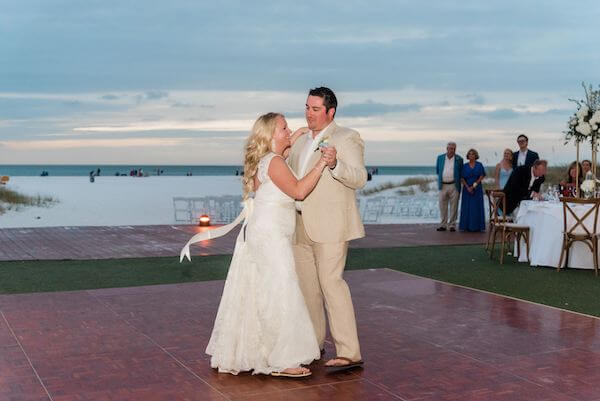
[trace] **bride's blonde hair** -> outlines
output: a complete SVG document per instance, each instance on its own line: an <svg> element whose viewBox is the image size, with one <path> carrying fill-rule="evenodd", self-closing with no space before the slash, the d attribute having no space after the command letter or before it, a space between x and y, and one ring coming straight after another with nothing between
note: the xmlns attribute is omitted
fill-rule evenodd
<svg viewBox="0 0 600 401"><path fill-rule="evenodd" d="M242 181L243 185L243 199L247 199L254 190L254 176L256 175L260 159L272 150L271 145L273 134L275 130L278 117L283 117L282 114L270 112L259 117L254 124L250 135L246 143L245 148L244 167L243 172L244 172Z"/></svg>

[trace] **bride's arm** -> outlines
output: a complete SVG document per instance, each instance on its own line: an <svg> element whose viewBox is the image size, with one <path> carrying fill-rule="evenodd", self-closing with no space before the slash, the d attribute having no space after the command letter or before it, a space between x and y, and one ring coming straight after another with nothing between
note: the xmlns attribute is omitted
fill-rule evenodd
<svg viewBox="0 0 600 401"><path fill-rule="evenodd" d="M297 200L304 200L309 193L313 190L320 178L323 170L326 165L322 157L317 164L305 177L300 180L297 180L282 157L274 157L271 161L268 170L269 176L276 186L287 195Z"/></svg>
<svg viewBox="0 0 600 401"><path fill-rule="evenodd" d="M310 131L311 130L307 127L302 127L293 132L290 136L290 147L289 147L284 151L283 155L284 159L287 159L291 150L291 148L300 136Z"/></svg>
<svg viewBox="0 0 600 401"><path fill-rule="evenodd" d="M307 127L302 127L293 132L290 137L291 146L293 146L296 141L301 135L306 133L310 131L311 130Z"/></svg>

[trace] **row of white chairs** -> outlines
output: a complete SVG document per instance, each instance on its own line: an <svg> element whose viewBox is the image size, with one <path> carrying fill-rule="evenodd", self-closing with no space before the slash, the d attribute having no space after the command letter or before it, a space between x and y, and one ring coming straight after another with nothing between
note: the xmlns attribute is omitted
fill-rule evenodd
<svg viewBox="0 0 600 401"><path fill-rule="evenodd" d="M375 223L387 220L393 220L405 218L434 219L439 218L438 197L426 196L397 197L389 196L380 196L368 198L357 198L357 204L364 223ZM225 224L234 220L242 210L241 196L214 196L210 197L173 197L174 221L180 223L197 223L200 216L206 214L210 216L212 223Z"/></svg>
<svg viewBox="0 0 600 401"><path fill-rule="evenodd" d="M226 224L232 221L238 216L242 209L240 196L217 196L213 197L174 197L173 200L175 222L180 223L197 223L200 217L205 214L210 217L211 223L220 224Z"/></svg>
<svg viewBox="0 0 600 401"><path fill-rule="evenodd" d="M412 196L408 197L402 196L397 197L387 196L358 199L363 221L367 223L376 223L388 219L408 218L431 219L435 219L439 218L438 198L430 196Z"/></svg>

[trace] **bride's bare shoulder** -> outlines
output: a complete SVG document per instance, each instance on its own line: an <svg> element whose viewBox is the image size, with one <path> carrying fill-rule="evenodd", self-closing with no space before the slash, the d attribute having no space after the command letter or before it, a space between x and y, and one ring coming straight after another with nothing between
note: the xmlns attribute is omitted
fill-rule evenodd
<svg viewBox="0 0 600 401"><path fill-rule="evenodd" d="M287 163L283 157L283 156L275 154L272 158L269 165L269 171L279 171L284 169L288 170L288 166Z"/></svg>

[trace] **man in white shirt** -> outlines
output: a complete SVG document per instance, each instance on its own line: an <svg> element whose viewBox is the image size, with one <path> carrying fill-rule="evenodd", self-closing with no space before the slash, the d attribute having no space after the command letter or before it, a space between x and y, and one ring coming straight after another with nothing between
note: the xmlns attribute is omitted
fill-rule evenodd
<svg viewBox="0 0 600 401"><path fill-rule="evenodd" d="M363 187L368 179L364 161L364 143L357 131L337 125L334 119L337 107L337 98L331 89L322 87L311 90L307 99L305 113L309 131L298 139L291 148L288 163L300 179L319 161L322 152L327 165L313 191L301 202L297 202L296 229L294 239L294 253L298 278L319 344L323 350L325 340L327 319L337 354L329 358L325 365L327 370L335 370L357 368L363 365L353 305L349 288L343 277L349 241L363 237L365 233L357 206L355 191Z"/></svg>
<svg viewBox="0 0 600 401"><path fill-rule="evenodd" d="M460 180L463 164L462 158L456 154L456 142L449 142L447 145L447 152L438 156L436 163L436 173L438 176L439 202L441 223L436 231L445 231L448 229L451 231L456 231L456 224L458 212L458 202L460 195Z"/></svg>
<svg viewBox="0 0 600 401"><path fill-rule="evenodd" d="M519 150L513 153L513 169L517 167L524 166L531 167L535 161L539 159L538 153L528 149L528 138L525 134L520 134L517 139Z"/></svg>

